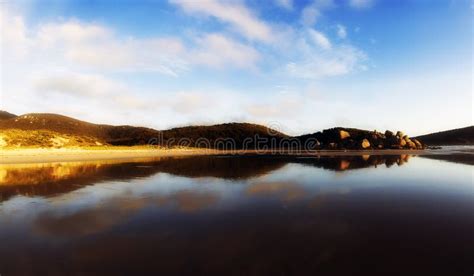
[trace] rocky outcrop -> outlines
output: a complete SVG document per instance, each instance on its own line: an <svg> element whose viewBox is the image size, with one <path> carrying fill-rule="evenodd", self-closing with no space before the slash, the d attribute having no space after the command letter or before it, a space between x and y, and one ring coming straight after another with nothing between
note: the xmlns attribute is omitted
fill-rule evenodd
<svg viewBox="0 0 474 276"><path fill-rule="evenodd" d="M343 150L362 149L366 150L375 149L422 149L425 147L419 140L410 138L401 131L393 132L389 130L382 133L375 130L371 131L347 128L332 128L310 135L311 137L316 139L319 143L318 149L336 149Z"/></svg>

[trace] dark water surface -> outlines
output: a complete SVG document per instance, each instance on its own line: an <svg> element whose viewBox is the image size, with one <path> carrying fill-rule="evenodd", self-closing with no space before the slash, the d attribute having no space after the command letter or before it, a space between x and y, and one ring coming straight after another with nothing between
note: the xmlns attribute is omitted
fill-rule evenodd
<svg viewBox="0 0 474 276"><path fill-rule="evenodd" d="M283 157L202 157L166 158L123 163L111 162L95 162L10 165L0 165L0 275L28 274L45 275L83 274L232 275L472 275L474 271L474 193L472 156L427 158L411 156L367 156L350 157L293 158Z"/></svg>

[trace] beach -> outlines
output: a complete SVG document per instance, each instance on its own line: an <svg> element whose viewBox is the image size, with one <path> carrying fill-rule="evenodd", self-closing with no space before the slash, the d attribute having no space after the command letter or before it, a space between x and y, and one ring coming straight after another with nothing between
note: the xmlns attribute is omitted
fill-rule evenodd
<svg viewBox="0 0 474 276"><path fill-rule="evenodd" d="M4 149L0 150L0 164L63 162L74 161L115 160L133 161L135 159L162 157L210 155L268 155L273 156L286 155L306 157L321 156L347 156L370 155L401 155L408 154L412 155L429 154L429 151L423 150L333 150L311 151L281 150L277 149L273 150L223 150L190 148L157 149L135 148L131 147L127 148L122 147L115 149L91 149L69 148L52 149L46 148L10 149Z"/></svg>

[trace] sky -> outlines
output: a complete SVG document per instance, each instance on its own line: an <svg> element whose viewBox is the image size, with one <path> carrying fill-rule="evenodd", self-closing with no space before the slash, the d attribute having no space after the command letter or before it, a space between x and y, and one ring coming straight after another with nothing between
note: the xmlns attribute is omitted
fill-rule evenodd
<svg viewBox="0 0 474 276"><path fill-rule="evenodd" d="M73 1L20 1L0 2L1 58L0 109L17 114L36 112L57 113L96 123L139 125L159 129L188 125L205 125L228 122L247 122L263 124L292 135L310 133L334 126L352 127L375 130L402 130L411 136L472 125L474 116L472 88L474 56L473 49L474 0L305 0L243 0L95 1L91 0Z"/></svg>

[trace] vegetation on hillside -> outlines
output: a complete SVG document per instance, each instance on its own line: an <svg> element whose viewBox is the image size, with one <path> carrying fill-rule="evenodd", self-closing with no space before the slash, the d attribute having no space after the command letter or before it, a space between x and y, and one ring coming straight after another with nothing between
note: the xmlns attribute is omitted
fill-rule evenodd
<svg viewBox="0 0 474 276"><path fill-rule="evenodd" d="M162 142L168 145L175 145L201 147L209 148L230 149L239 149L246 148L251 149L264 146L271 147L272 143L276 145L285 138L290 136L264 126L260 125L245 123L229 123L209 126L192 126L177 128L166 130L161 132Z"/></svg>
<svg viewBox="0 0 474 276"><path fill-rule="evenodd" d="M0 137L0 148L9 148L42 147L60 148L67 147L101 146L104 145L94 137L79 135L72 135L46 130L29 130L11 129L1 130Z"/></svg>

